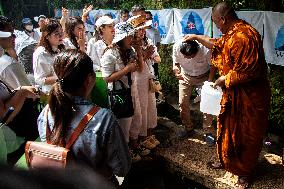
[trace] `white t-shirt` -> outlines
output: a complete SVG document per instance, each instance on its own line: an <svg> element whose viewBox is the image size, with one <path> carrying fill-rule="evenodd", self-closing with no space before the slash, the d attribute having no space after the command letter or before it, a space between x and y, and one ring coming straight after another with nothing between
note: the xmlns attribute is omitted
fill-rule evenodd
<svg viewBox="0 0 284 189"><path fill-rule="evenodd" d="M110 48L112 49L108 49L104 54L101 59L101 65L102 77L108 77L114 73L115 72L123 69L125 66L123 62L119 53L119 50L116 48ZM125 86L129 87L128 83L128 79L127 75L124 75L120 80L123 82ZM120 89L121 88L119 82L115 82L115 85L116 89ZM111 82L112 83L108 83L108 89L112 90L113 88L113 83ZM134 50L133 47L132 49ZM133 78L132 76L131 78Z"/></svg>
<svg viewBox="0 0 284 189"><path fill-rule="evenodd" d="M102 40L99 40L95 42L95 40L93 37L88 43L87 50L87 54L89 55L93 62L93 65L94 71L101 70L101 65L100 60L104 53L104 52L107 47L106 43Z"/></svg>
<svg viewBox="0 0 284 189"><path fill-rule="evenodd" d="M33 37L29 36L26 32L22 31L15 30L15 32L14 30L16 36L15 43L15 49L18 56L22 50L26 47L32 44L33 44L37 43L40 37L37 32L34 32L34 36Z"/></svg>
<svg viewBox="0 0 284 189"><path fill-rule="evenodd" d="M33 66L35 81L38 85L42 86L43 93L44 92L49 92L51 88L51 85L44 85L46 77L55 76L54 70L53 68L54 60L55 56L50 54L51 53L47 52L43 46L41 46L37 48L33 54Z"/></svg>
<svg viewBox="0 0 284 189"><path fill-rule="evenodd" d="M10 89L15 89L21 86L29 86L30 84L29 80L28 80L27 76L23 67L18 61L11 57L5 54L0 57L0 79L7 84Z"/></svg>
<svg viewBox="0 0 284 189"><path fill-rule="evenodd" d="M201 44L199 43L198 51L195 57L189 59L184 57L184 56L180 51L180 46L182 42L182 40L180 40L176 42L173 47L173 54L172 56L173 60L173 64L179 63L181 67L181 72L186 74L190 76L198 76L203 74L209 71L211 63L211 51L207 48Z"/></svg>
<svg viewBox="0 0 284 189"><path fill-rule="evenodd" d="M158 30L152 27L153 28L147 29L146 30L146 37L152 40L155 46L156 46L158 45L156 44L161 42L161 39L160 34Z"/></svg>

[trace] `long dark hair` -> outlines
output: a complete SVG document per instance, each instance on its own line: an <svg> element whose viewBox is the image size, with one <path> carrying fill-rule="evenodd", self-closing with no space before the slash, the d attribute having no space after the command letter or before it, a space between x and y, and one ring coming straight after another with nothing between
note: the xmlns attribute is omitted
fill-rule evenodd
<svg viewBox="0 0 284 189"><path fill-rule="evenodd" d="M121 40L116 43L116 47L118 48L121 58L124 64L126 65L131 58L134 58L135 54L134 50L131 47L130 49L126 49L124 44L124 40L123 39Z"/></svg>
<svg viewBox="0 0 284 189"><path fill-rule="evenodd" d="M74 35L74 30L77 25L82 24L84 27L84 22L82 21L80 17L70 17L67 21L65 25L65 29L67 37L68 37L74 46L78 49L80 48L77 41L75 34Z"/></svg>
<svg viewBox="0 0 284 189"><path fill-rule="evenodd" d="M88 75L88 74L93 73L94 75L93 67L93 63L89 56L78 50L70 49L65 51L58 54L55 59L54 66L54 70L58 78L58 80L53 86L50 92L49 97L48 103L54 120L54 126L49 140L54 144L58 145L65 146L66 142L65 140L66 138L67 128L70 124L74 114L74 102L65 94L67 93L71 94L79 90L80 90Z"/></svg>
<svg viewBox="0 0 284 189"><path fill-rule="evenodd" d="M41 30L42 32L42 34L39 43L37 47L42 46L46 49L46 51L53 55L57 54L57 52L54 52L52 49L52 47L49 42L47 38L52 32L56 31L56 29L60 27L61 29L61 24L55 19L48 19L47 21ZM58 48L60 51L64 49L65 48L63 44L62 44L58 46Z"/></svg>

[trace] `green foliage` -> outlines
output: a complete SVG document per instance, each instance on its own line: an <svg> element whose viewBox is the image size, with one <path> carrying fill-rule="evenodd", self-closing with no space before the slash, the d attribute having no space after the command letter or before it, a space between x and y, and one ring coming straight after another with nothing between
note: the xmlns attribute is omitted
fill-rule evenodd
<svg viewBox="0 0 284 189"><path fill-rule="evenodd" d="M172 49L172 45L161 45L160 49L159 50L159 54L161 57L162 62L159 65L159 80L161 83L163 89L163 93L166 95L171 94L177 95L178 93L178 81L175 77L172 71Z"/></svg>
<svg viewBox="0 0 284 189"><path fill-rule="evenodd" d="M283 133L284 131L284 83L284 68L280 66L273 65L269 65L271 66L270 77L272 96L270 114L270 126L272 126L272 129L281 130Z"/></svg>

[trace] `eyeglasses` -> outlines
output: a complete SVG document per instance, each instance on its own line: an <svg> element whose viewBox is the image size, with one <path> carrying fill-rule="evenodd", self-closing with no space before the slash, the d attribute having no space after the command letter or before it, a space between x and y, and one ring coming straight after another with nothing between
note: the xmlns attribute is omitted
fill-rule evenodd
<svg viewBox="0 0 284 189"><path fill-rule="evenodd" d="M63 37L64 35L64 33L62 32L57 32L50 34L56 37Z"/></svg>

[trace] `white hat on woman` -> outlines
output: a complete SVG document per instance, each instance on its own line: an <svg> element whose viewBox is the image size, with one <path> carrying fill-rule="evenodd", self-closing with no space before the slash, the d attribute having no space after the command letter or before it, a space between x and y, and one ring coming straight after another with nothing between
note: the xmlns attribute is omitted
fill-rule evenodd
<svg viewBox="0 0 284 189"><path fill-rule="evenodd" d="M121 22L115 25L115 35L113 40L112 43L116 43L121 40L129 36L130 36L134 35L135 31L133 27L130 23L126 22Z"/></svg>

